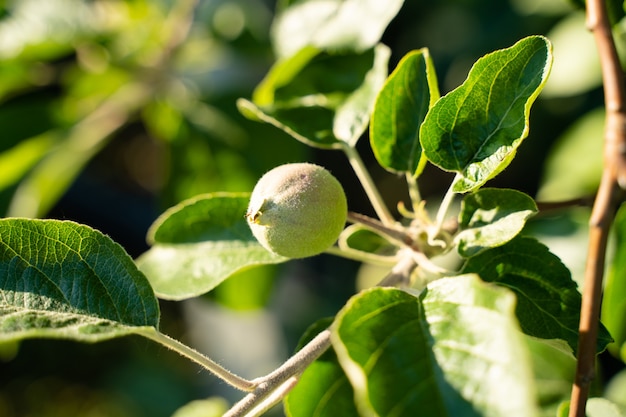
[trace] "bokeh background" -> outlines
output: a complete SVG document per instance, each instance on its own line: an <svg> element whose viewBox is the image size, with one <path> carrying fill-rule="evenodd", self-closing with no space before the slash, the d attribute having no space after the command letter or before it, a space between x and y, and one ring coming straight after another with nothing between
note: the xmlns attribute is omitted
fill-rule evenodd
<svg viewBox="0 0 626 417"><path fill-rule="evenodd" d="M346 187L351 211L374 214L342 152L310 149L271 126L245 120L234 105L238 97L248 97L274 61L270 32L276 11L295 1L243 0L0 0L0 215L70 219L97 228L115 239L135 258L146 250L145 233L154 219L167 208L193 195L216 191L250 191L260 174L281 163L309 160L328 167ZM555 44L555 64L550 81L532 110L530 134L512 165L489 185L519 189L543 200L559 200L593 194L601 172L602 95L599 65L591 36L585 29L584 14L565 0L406 0L398 16L392 21L382 39L392 50L390 71L407 51L428 46L435 63L442 94L461 84L476 58L532 34L546 34ZM30 340L17 345L0 345L0 417L130 416L166 417L191 400L217 396L232 402L242 397L212 376L173 353L140 338L131 337L90 345L54 340ZM362 271L355 262L324 255L315 258L250 270L224 282L209 295L179 303L163 302L161 330L194 346L243 376L252 378L270 371L288 356L307 327L317 319L333 315L354 292ZM535 221L533 228L579 277L586 247L584 230L588 209ZM404 181L378 168L364 137L358 147L389 204L408 199ZM449 186L450 176L429 166L419 181L425 199L435 201ZM605 354L603 372L613 374L622 366ZM615 27L619 47L623 44L621 26Z"/></svg>

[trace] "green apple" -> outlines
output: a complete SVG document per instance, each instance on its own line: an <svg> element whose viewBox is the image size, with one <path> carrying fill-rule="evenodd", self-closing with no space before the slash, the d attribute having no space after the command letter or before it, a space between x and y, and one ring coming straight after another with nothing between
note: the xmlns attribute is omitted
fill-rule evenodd
<svg viewBox="0 0 626 417"><path fill-rule="evenodd" d="M347 201L343 188L337 179L325 168L311 163L294 163L278 166L262 176L253 190L246 216L247 221L256 239L268 250L279 255L291 258L303 258L320 254L334 244L345 225L347 216Z"/></svg>

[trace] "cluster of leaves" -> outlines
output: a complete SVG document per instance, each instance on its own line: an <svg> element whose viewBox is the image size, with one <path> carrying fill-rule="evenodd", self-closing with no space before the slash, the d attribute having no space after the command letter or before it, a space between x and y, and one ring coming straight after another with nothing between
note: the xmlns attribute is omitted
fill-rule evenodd
<svg viewBox="0 0 626 417"><path fill-rule="evenodd" d="M540 361L573 363L581 298L567 267L539 241L522 233L527 220L538 211L532 198L516 190L487 188L485 184L508 166L528 133L530 108L546 82L552 62L551 44L545 37L532 36L477 60L463 84L442 98L429 50L410 51L388 75L389 48L379 42L385 28L404 2L354 1L322 3L301 1L285 8L276 23L274 34L278 60L256 90L251 100L238 101L242 114L276 126L309 146L344 152L360 178L378 214L380 220L352 217L355 223L345 229L332 253L394 268L408 259L417 268L402 278L421 277L414 286L403 280L402 289L375 287L353 296L333 320L316 323L303 338L302 345L330 325L332 348L299 375L299 384L286 396L285 409L289 416L428 415L536 415L539 408L558 407L564 392L543 389ZM244 220L249 195L244 193L214 193L196 196L169 209L152 225L148 238L152 248L134 262L118 244L94 229L71 222L9 218L0 220L0 343L36 337L64 338L88 342L135 334L172 346L160 332L158 299L181 300L207 293L236 272L254 266L288 261L264 250L253 237ZM371 146L380 165L392 173L405 175L413 204L400 221L391 218L356 152L356 144L368 127ZM433 221L420 199L417 181L427 162L455 175ZM456 253L459 263L446 271L437 264L442 255ZM602 352L612 339L603 327L596 348ZM449 215L455 197L462 196L458 217ZM358 13L363 25L346 25L343 20ZM617 298L606 308L623 309Z"/></svg>

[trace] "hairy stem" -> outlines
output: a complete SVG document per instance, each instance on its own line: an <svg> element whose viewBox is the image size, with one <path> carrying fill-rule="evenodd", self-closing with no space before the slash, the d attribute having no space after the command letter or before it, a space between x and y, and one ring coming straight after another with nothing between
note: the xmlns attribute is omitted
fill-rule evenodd
<svg viewBox="0 0 626 417"><path fill-rule="evenodd" d="M257 385L254 381L250 381L236 375L223 367L206 356L186 345L152 328L149 328L138 333L147 338L159 343L164 346L197 363L223 380L232 386L242 391L251 392Z"/></svg>
<svg viewBox="0 0 626 417"><path fill-rule="evenodd" d="M331 331L327 329L320 333L276 370L266 376L251 381L256 385L255 390L247 395L230 409L223 417L239 417L255 415L255 410L264 409L265 405L274 404L283 399L296 383L298 378L306 368L331 347ZM408 282L413 271L417 265L411 256L403 256L378 286L394 286Z"/></svg>
<svg viewBox="0 0 626 417"><path fill-rule="evenodd" d="M247 415L252 410L259 406L278 388L291 378L301 374L305 369L327 350L330 346L330 330L324 330L277 369L271 373L265 376L251 381L256 384L256 389L241 400L230 409L223 417L239 417ZM288 393L287 389L277 401L279 401Z"/></svg>
<svg viewBox="0 0 626 417"><path fill-rule="evenodd" d="M395 223L395 221L378 190L366 167L356 149L348 144L344 144L342 148L348 159L353 169L360 181L377 215L385 225L391 225Z"/></svg>
<svg viewBox="0 0 626 417"><path fill-rule="evenodd" d="M594 35L601 62L606 106L604 158L604 171L591 215L588 256L585 272L579 329L579 344L576 374L571 396L569 417L584 417L590 384L595 376L596 347L600 312L601 296L606 247L610 228L619 204L618 199L619 185L626 185L626 165L625 161L626 143L626 126L624 77L612 35L611 27L603 0L587 0L587 25Z"/></svg>

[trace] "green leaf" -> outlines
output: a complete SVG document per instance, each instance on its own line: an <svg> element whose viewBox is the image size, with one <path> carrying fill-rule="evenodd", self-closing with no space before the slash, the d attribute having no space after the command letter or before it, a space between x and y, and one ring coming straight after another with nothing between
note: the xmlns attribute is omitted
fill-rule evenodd
<svg viewBox="0 0 626 417"><path fill-rule="evenodd" d="M611 401L619 406L621 411L626 415L626 369L622 369L609 380L608 384L606 384L604 392L604 397Z"/></svg>
<svg viewBox="0 0 626 417"><path fill-rule="evenodd" d="M379 265L390 266L394 265L397 261L396 255L398 251L398 246L377 233L358 224L353 224L346 227L340 235L337 244L340 249L346 254L352 254L367 263Z"/></svg>
<svg viewBox="0 0 626 417"><path fill-rule="evenodd" d="M383 236L359 224L353 224L346 227L342 232L339 239L339 245L364 252L382 254L394 254L398 247L394 245Z"/></svg>
<svg viewBox="0 0 626 417"><path fill-rule="evenodd" d="M407 172L413 175L419 175L426 161L422 156L422 152L419 136L420 127L429 109L439 98L439 92L433 63L428 50L424 48L406 54L388 79L377 97L370 127L370 140L373 152L380 165L391 172L398 173Z"/></svg>
<svg viewBox="0 0 626 417"><path fill-rule="evenodd" d="M610 401L603 398L589 398L586 405L585 414L588 417L623 417L624 415L616 405ZM568 417L569 413L570 403L568 400L567 402L562 403L557 413L557 417Z"/></svg>
<svg viewBox="0 0 626 417"><path fill-rule="evenodd" d="M312 416L323 417L359 417L354 401L354 394L351 386L337 359L335 352L331 347L307 368L300 377L297 385L287 396L284 403L286 415L290 417L308 417ZM320 320L308 329L299 344L299 349L318 334L332 324L332 318Z"/></svg>
<svg viewBox="0 0 626 417"><path fill-rule="evenodd" d="M381 43L374 48L360 53L330 54L309 47L286 60L278 62L259 86L253 96L253 102L241 99L237 103L240 112L246 117L263 121L279 128L309 146L328 149L340 149L343 141L353 146L367 127L376 96L387 75L387 63L391 51Z"/></svg>
<svg viewBox="0 0 626 417"><path fill-rule="evenodd" d="M537 212L537 208L533 199L525 194L515 190L505 189L486 188L465 196L461 205L461 211L459 217L459 227L461 231L455 238L458 243L458 253L465 257L473 256L486 249L502 245L514 238L523 228L527 219Z"/></svg>
<svg viewBox="0 0 626 417"><path fill-rule="evenodd" d="M48 152L54 143L54 135L49 132L22 141L0 154L0 165L2 168L0 175L0 189L3 189L17 182Z"/></svg>
<svg viewBox="0 0 626 417"><path fill-rule="evenodd" d="M593 33L586 27L586 16L584 11L576 11L569 14L554 25L546 35L553 45L555 57L550 79L546 83L543 94L548 98L561 97L567 98L590 92L602 85L602 71Z"/></svg>
<svg viewBox="0 0 626 417"><path fill-rule="evenodd" d="M374 108L376 98L387 77L388 65L389 58L391 53L389 48L381 44L375 47L375 57L373 65L370 71L368 71L362 84L352 93L345 100L338 108L335 114L333 122L333 133L337 138L353 147L361 136L366 130L370 120L370 116Z"/></svg>
<svg viewBox="0 0 626 417"><path fill-rule="evenodd" d="M617 405L606 399L602 398L590 398L587 403L586 410L586 415L589 417L622 417L624 416L619 409Z"/></svg>
<svg viewBox="0 0 626 417"><path fill-rule="evenodd" d="M538 201L560 201L577 198L587 195L593 196L598 188L604 165L603 154L604 141L600 140L589 140L589 138L600 138L604 136L605 114L604 108L597 108L578 118L556 141L552 147L544 164L540 187L536 197Z"/></svg>
<svg viewBox="0 0 626 417"><path fill-rule="evenodd" d="M49 211L72 183L93 156L102 149L111 138L113 133L127 122L130 116L143 105L150 95L150 90L144 85L130 83L111 95L103 105L107 110L97 116L86 117L66 132L49 132L54 136L64 134L64 140L42 159L21 183L16 191L8 214L13 217L40 217Z"/></svg>
<svg viewBox="0 0 626 417"><path fill-rule="evenodd" d="M214 397L206 399L192 401L176 410L172 416L173 417L222 417L228 410L228 404L225 399L218 397Z"/></svg>
<svg viewBox="0 0 626 417"><path fill-rule="evenodd" d="M137 269L133 261L120 246L103 234L86 226L67 221L14 219L0 219L0 342L39 337L62 338L93 342L146 331L146 327L155 330L159 321L159 306L148 281Z"/></svg>
<svg viewBox="0 0 626 417"><path fill-rule="evenodd" d="M511 47L488 54L477 61L472 68L466 81L459 87L440 99L428 113L420 131L423 150L428 160L444 170L458 172L453 184L453 191L460 193L471 191L481 186L500 172L510 163L523 139L528 135L530 107L537 97L547 79L552 60L551 45L545 37L532 36L523 39Z"/></svg>
<svg viewBox="0 0 626 417"><path fill-rule="evenodd" d="M259 244L252 234L244 218L250 195L246 193L215 193L202 195L189 199L169 209L155 221L148 234L148 240L155 245L137 260L139 266L149 279L157 295L164 299L179 300L196 296L206 293L237 271L257 265L271 264L283 262L288 259L270 253Z"/></svg>
<svg viewBox="0 0 626 417"><path fill-rule="evenodd" d="M304 47L296 53L286 58L280 59L271 67L268 73L255 89L253 93L253 102L260 106L268 106L275 102L276 98L276 91L292 83L297 76L319 55L323 53L320 49L313 47Z"/></svg>
<svg viewBox="0 0 626 417"><path fill-rule="evenodd" d="M370 48L377 44L390 21L395 17L404 2L403 0L390 0L383 2L376 0L334 0L326 1L304 0L286 9L276 18L272 31L272 40L278 55L282 57L291 56L304 47L311 46L327 50L339 50L362 51Z"/></svg>
<svg viewBox="0 0 626 417"><path fill-rule="evenodd" d="M550 252L548 248L533 238L518 237L502 246L487 250L478 255L468 259L462 270L463 273L477 273L482 279L511 289L517 296L516 313L522 329L526 334L544 339L561 339L567 342L575 354L578 344L578 330L581 296L577 289L577 284L572 280L570 272L562 263L558 257ZM601 326L598 339L597 352L603 351L612 339L605 328Z"/></svg>
<svg viewBox="0 0 626 417"><path fill-rule="evenodd" d="M526 336L526 340L528 344L531 357L532 365L535 381L536 391L541 411L540 415L545 416L555 416L560 403L570 398L572 386L572 382L575 378L576 358L572 355L571 350L564 341L539 339L534 337Z"/></svg>
<svg viewBox="0 0 626 417"><path fill-rule="evenodd" d="M619 210L614 223L614 227L616 247L612 262L608 271L603 297L602 310L602 320L605 324L616 342L609 346L610 351L617 356L621 355L623 359L626 359L626 270L626 226L626 207L622 206Z"/></svg>
<svg viewBox="0 0 626 417"><path fill-rule="evenodd" d="M518 327L513 312L515 299L508 290L485 284L472 274L439 280L431 283L418 298L401 290L390 288L376 288L364 291L351 299L337 316L331 338L339 359L355 390L355 397L362 416L467 416L500 415L535 416L532 379L526 346Z"/></svg>

